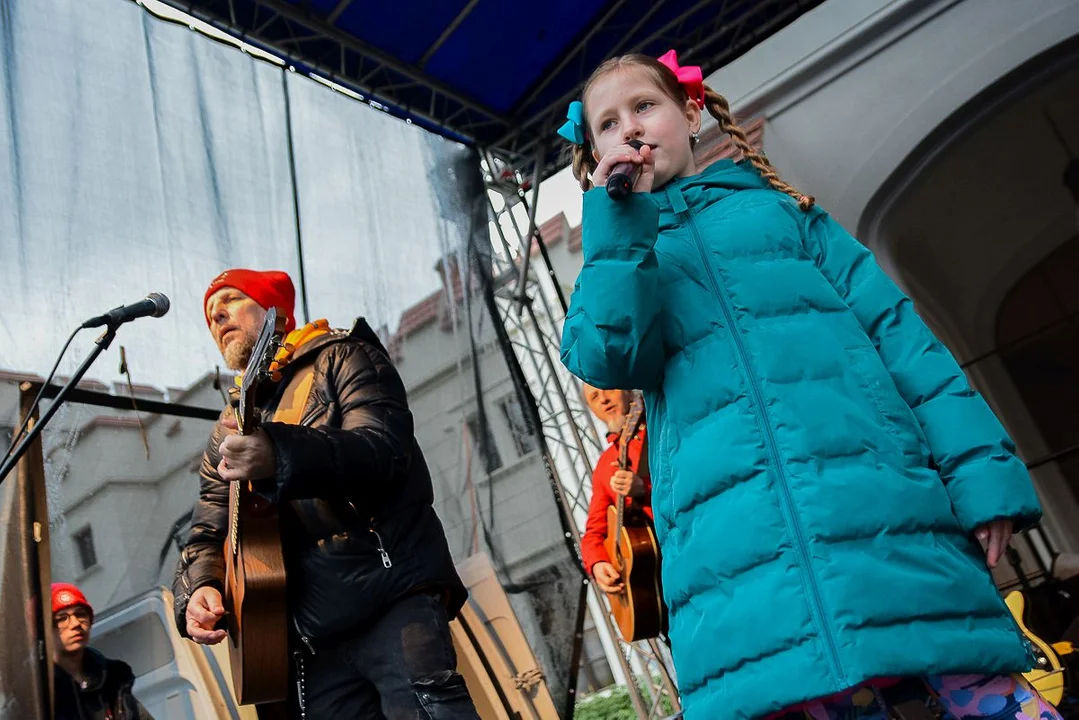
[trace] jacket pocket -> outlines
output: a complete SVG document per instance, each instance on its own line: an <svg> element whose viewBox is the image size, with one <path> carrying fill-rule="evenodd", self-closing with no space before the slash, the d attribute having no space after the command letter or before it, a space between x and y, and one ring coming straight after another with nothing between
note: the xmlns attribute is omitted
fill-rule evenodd
<svg viewBox="0 0 1079 720"><path fill-rule="evenodd" d="M897 451L901 456L924 466L929 466L929 449L920 425L912 410L901 396L893 378L872 343L862 330L848 327L843 323L827 322L826 326L844 354L846 371L851 375L873 409L879 422L893 442Z"/></svg>
<svg viewBox="0 0 1079 720"><path fill-rule="evenodd" d="M393 570L384 566L373 536L368 540L366 531L350 530L322 539L305 549L299 557L299 564L302 576L289 585L297 590L295 597L294 614L297 626L304 635L314 638L320 638L360 626L381 612L386 601L392 598Z"/></svg>
<svg viewBox="0 0 1079 720"><path fill-rule="evenodd" d="M918 420L913 411L901 396L893 378L875 350L855 348L846 350L851 360L848 368L859 376L860 383L876 407L881 421L886 429L894 438L901 453L906 457L916 458L921 465L928 466L930 457L928 445Z"/></svg>

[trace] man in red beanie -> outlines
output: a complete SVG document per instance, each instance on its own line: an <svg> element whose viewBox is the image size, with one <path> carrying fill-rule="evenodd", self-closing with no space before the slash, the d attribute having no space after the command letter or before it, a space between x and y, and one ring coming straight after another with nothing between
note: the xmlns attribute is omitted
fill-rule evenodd
<svg viewBox="0 0 1079 720"><path fill-rule="evenodd" d="M152 720L151 716L133 696L132 689L135 678L129 665L119 660L108 659L88 645L93 619L93 609L80 589L69 583L53 583L51 588L54 635L55 720Z"/></svg>
<svg viewBox="0 0 1079 720"><path fill-rule="evenodd" d="M294 315L295 289L290 277L286 273L278 271L256 271L245 269L231 269L223 272L213 279L204 295L203 306L207 323L229 369L243 370L256 340L266 310L272 307L277 309L278 315L286 318L286 332L292 331L296 325ZM227 323L214 325L215 313L229 307L237 308L242 314L237 317L226 317ZM246 305L241 302L244 298L250 301Z"/></svg>
<svg viewBox="0 0 1079 720"><path fill-rule="evenodd" d="M442 525L434 511L431 478L416 439L403 383L378 337L362 318L348 331L330 329L324 319L291 331L284 344L295 349L280 363L282 378L264 395L259 429L248 436L237 435L232 408L225 408L203 456L199 498L174 580L177 625L182 634L201 644L217 644L227 636L223 628L224 544L229 524L229 482L251 482L256 492L279 506L289 582L288 604L293 681L289 683L289 715L296 717L399 720L421 717L479 720L459 673L448 625L468 597L454 566ZM214 340L230 368L244 370L269 307L275 307L293 329L294 286L286 273L233 269L214 278L204 297L204 313ZM309 382L299 425L271 421L283 396Z"/></svg>

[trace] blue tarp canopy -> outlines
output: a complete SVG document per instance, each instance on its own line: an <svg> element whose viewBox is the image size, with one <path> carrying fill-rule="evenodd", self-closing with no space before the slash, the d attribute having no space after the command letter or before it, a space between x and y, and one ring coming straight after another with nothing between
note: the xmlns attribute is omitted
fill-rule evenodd
<svg viewBox="0 0 1079 720"><path fill-rule="evenodd" d="M549 159L555 158L560 144L554 133L585 78L604 58L632 51L658 55L673 47L684 64L700 64L707 76L823 0L387 0L164 0L171 5L263 49L285 57L297 70L315 73L355 90L393 113L443 135L488 150L517 169L532 165L543 143Z"/></svg>

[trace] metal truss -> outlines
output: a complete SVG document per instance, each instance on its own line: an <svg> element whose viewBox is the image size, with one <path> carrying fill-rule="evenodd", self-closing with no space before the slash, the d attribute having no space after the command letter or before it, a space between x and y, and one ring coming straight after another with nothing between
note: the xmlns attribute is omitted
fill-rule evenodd
<svg viewBox="0 0 1079 720"><path fill-rule="evenodd" d="M457 90L428 72L428 63L479 3L470 0L415 62L404 61L352 35L337 24L343 13L362 3L341 0L328 12L316 12L309 3L280 0L160 0L243 42L284 59L294 69L331 81L359 94L365 102L452 139L485 148L507 166L523 170L533 164L537 147L551 138L564 119L565 107L579 92L581 82L602 58L629 52L660 53L670 47L680 48L680 62L700 64L707 76L823 0L696 0L672 16L671 9L682 5L671 0L611 0L570 51L560 57L508 112L501 112ZM545 177L561 168L553 148L544 159ZM551 89L570 87L560 94Z"/></svg>
<svg viewBox="0 0 1079 720"><path fill-rule="evenodd" d="M584 402L579 381L563 367L559 355L561 324L565 314L565 303L536 228L534 212L537 186L532 182L533 198L530 204L520 175L502 172L496 159L488 154L485 175L488 189L495 191L502 200L501 208L488 196L490 218L496 229L497 245L492 271L495 288L495 301L515 353L538 406L542 432L553 462L552 472L561 490L563 509L574 520L570 531L578 547L585 526L590 499L592 470L605 445ZM604 594L590 582L593 601L590 606L596 628L610 640L638 718L646 719L680 715L680 698L671 676L671 657L666 647L655 641L623 643ZM522 206L529 217L526 227L513 212ZM544 262L528 264L523 260L537 252Z"/></svg>

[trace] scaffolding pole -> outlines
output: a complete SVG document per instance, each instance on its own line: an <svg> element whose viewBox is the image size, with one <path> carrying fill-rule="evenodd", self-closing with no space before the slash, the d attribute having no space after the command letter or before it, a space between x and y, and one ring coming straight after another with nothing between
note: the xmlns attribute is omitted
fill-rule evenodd
<svg viewBox="0 0 1079 720"><path fill-rule="evenodd" d="M533 176L531 204L520 173L505 170L491 154L485 154L484 176L487 188L503 200L499 208L488 191L488 211L495 230L492 274L498 311L539 410L541 429L554 463L553 472L562 493L565 512L572 518L571 532L578 545L586 522L591 493L591 472L605 446L582 396L580 382L562 366L559 354L562 321L567 307L535 220L535 204L542 175L538 166ZM590 582L590 589L602 613L592 612L594 625L615 650L614 655L638 719L681 717L680 698L672 677L670 651L656 640L628 643L623 641L615 624L606 595ZM527 217L526 229L513 211L519 207ZM542 162L542 155L536 154L537 165Z"/></svg>

